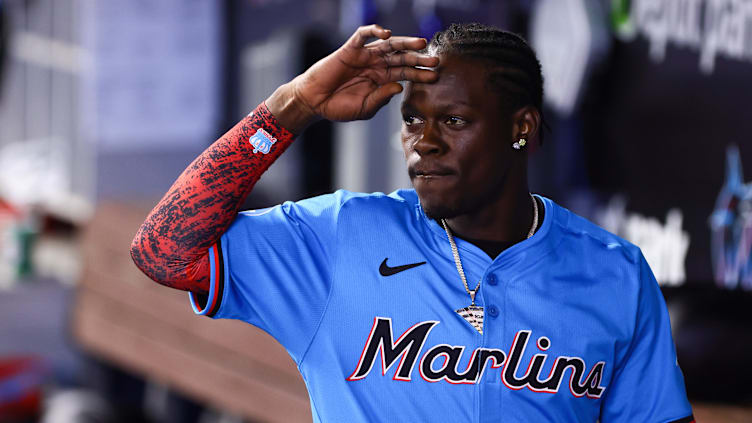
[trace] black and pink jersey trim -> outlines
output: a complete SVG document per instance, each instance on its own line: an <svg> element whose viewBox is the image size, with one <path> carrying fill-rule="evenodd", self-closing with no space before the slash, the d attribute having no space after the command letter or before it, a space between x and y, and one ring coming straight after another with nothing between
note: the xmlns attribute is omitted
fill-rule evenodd
<svg viewBox="0 0 752 423"><path fill-rule="evenodd" d="M221 241L217 241L217 243L209 248L208 257L210 265L210 288L208 294L201 294L189 292L189 296L192 307L196 314L211 317L215 315L221 304L224 293L224 284L225 280L224 271L225 266L222 249Z"/></svg>

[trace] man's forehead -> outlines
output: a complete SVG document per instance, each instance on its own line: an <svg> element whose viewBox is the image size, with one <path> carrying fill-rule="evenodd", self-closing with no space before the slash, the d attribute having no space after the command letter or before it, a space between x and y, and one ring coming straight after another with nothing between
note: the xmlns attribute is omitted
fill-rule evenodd
<svg viewBox="0 0 752 423"><path fill-rule="evenodd" d="M407 82L405 85L405 100L411 97L424 96L432 97L437 96L465 97L473 95L469 91L477 91L482 89L483 85L482 80L484 76L482 72L463 72L455 66L448 67L440 65L436 70L439 76L437 80L429 83L413 82Z"/></svg>
<svg viewBox="0 0 752 423"><path fill-rule="evenodd" d="M484 62L463 56L442 54L440 63L436 68L439 78L434 82L429 83L407 82L405 87L402 105L402 109L421 109L428 107L437 110L444 110L464 106L476 109L498 108L500 99L497 95L489 95L489 89L487 81L488 70Z"/></svg>
<svg viewBox="0 0 752 423"><path fill-rule="evenodd" d="M403 103L411 103L421 101L435 101L439 99L450 97L457 97L461 95L460 91L464 92L464 90L457 86L455 77L445 77L433 83L424 83L410 82L406 84L403 99Z"/></svg>

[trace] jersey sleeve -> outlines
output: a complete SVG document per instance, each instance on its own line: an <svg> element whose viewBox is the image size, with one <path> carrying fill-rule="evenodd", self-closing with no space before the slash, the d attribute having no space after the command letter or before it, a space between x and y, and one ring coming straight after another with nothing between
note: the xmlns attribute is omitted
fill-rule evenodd
<svg viewBox="0 0 752 423"><path fill-rule="evenodd" d="M623 359L618 363L612 380L607 390L602 407L600 423L623 422L678 422L685 423L694 422L691 407L687 399L683 375L677 361L675 348L672 336L668 311L662 294L651 270L644 257L640 254L640 266L639 301L633 338Z"/></svg>
<svg viewBox="0 0 752 423"><path fill-rule="evenodd" d="M210 293L204 297L189 293L194 311L198 314L218 318L231 318L251 323L272 335L286 348L297 363L303 356L313 336L325 309L330 291L337 244L336 240L337 220L343 191L295 202L289 202L266 209L239 213L230 227L210 250Z"/></svg>

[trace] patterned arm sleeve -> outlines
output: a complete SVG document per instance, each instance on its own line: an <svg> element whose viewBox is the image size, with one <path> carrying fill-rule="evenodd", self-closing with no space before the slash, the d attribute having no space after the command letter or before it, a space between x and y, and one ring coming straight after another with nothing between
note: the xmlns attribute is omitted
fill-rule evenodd
<svg viewBox="0 0 752 423"><path fill-rule="evenodd" d="M187 167L142 224L131 244L131 255L135 263L145 274L158 283L174 288L206 295L209 289L210 266L208 254L209 249L229 227L246 197L261 175L292 142L294 135L280 125L263 103L208 148Z"/></svg>

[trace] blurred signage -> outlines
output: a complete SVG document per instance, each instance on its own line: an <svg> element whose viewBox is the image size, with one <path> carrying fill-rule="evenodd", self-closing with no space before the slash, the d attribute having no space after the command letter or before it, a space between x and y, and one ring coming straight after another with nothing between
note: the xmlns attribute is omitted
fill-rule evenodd
<svg viewBox="0 0 752 423"><path fill-rule="evenodd" d="M565 116L571 114L579 97L588 65L592 41L592 37L583 0L542 0L537 3L531 21L531 42L536 50L543 69L545 98L546 102L558 112Z"/></svg>
<svg viewBox="0 0 752 423"><path fill-rule="evenodd" d="M596 222L605 229L624 238L629 240L640 247L656 278L661 285L670 286L677 286L683 284L686 280L685 262L690 242L690 234L683 229L683 213L677 208L670 209L666 215L665 224L658 219L627 211L627 203L624 197L616 195L610 200L607 206L598 211L595 218Z"/></svg>
<svg viewBox="0 0 752 423"><path fill-rule="evenodd" d="M612 12L612 20L617 34L622 40L629 41L642 34L650 43L650 57L658 62L664 61L667 45L671 44L694 51L699 55L699 69L708 74L714 71L716 59L719 56L752 63L752 0L615 0Z"/></svg>
<svg viewBox="0 0 752 423"><path fill-rule="evenodd" d="M729 288L735 288L741 286L746 289L752 289L752 183L744 183L741 160L738 149L734 146L727 150L726 177L716 202L716 206L709 221L712 232L712 250L715 281L721 286Z"/></svg>
<svg viewBox="0 0 752 423"><path fill-rule="evenodd" d="M590 69L600 62L607 51L610 40L607 25L601 17L600 4L597 0L538 0L533 10L530 27L530 40L536 51L542 66L544 81L545 102L562 116L569 116L574 112L580 100Z"/></svg>
<svg viewBox="0 0 752 423"><path fill-rule="evenodd" d="M690 283L717 284L730 288L743 287L752 288L752 264L749 259L752 248L752 215L752 202L742 178L740 166L730 168L739 170L735 178L724 181L727 147L736 145L738 161L752 160L752 143L747 141L752 130L748 93L752 82L752 0L614 0L611 17L615 34L608 62L587 80L586 97L582 102L583 146L587 169L587 184L596 197L610 199L617 194L624 197L623 204L611 201L601 212L601 216L620 216L624 221L610 229L642 247L660 282L665 284Z"/></svg>

